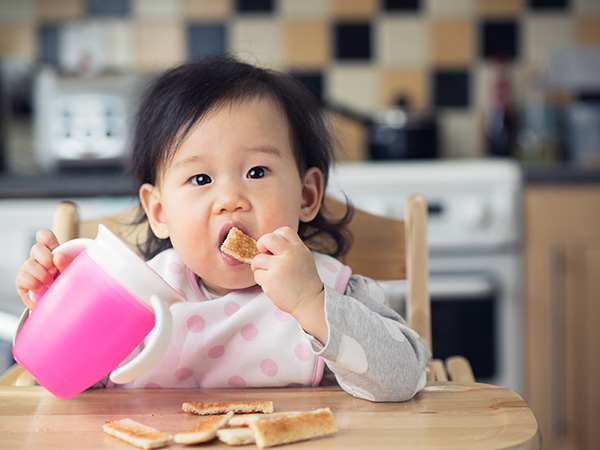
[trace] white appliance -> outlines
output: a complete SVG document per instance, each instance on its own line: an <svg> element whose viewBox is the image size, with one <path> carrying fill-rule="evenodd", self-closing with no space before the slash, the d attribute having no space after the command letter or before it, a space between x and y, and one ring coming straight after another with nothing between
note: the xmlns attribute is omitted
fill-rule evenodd
<svg viewBox="0 0 600 450"><path fill-rule="evenodd" d="M340 198L345 194L356 207L378 214L403 217L406 198L415 192L427 197L429 211L428 234L430 253L430 287L432 306L433 356L444 358L455 354L464 355L470 360L477 380L508 387L518 392L523 393L522 332L523 303L521 289L521 171L516 163L507 160L437 161L427 162L338 163L330 175L328 193ZM383 283L389 293L392 307L404 314L406 286L401 280Z"/></svg>

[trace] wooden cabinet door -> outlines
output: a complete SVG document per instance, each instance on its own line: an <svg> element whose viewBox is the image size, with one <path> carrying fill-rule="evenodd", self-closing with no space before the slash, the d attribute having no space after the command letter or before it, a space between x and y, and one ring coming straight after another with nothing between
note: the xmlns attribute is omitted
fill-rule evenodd
<svg viewBox="0 0 600 450"><path fill-rule="evenodd" d="M526 208L526 357L527 387L526 398L539 423L545 450L583 450L600 448L600 352L597 347L600 340L600 188L536 187L527 191L525 204Z"/></svg>

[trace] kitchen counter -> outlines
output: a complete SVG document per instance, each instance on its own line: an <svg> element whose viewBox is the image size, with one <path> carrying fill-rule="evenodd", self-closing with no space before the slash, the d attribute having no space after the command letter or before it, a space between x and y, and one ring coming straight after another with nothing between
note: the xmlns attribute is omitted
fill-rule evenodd
<svg viewBox="0 0 600 450"><path fill-rule="evenodd" d="M55 198L78 197L112 196L135 195L132 178L120 169L84 169L76 170L73 169L59 172L31 175L23 175L4 173L0 174L0 198Z"/></svg>

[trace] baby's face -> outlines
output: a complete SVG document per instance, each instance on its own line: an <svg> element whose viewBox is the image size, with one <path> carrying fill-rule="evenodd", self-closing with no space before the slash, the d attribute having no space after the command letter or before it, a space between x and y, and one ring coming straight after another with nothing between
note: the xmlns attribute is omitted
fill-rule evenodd
<svg viewBox="0 0 600 450"><path fill-rule="evenodd" d="M221 252L220 246L231 227L235 226L255 239L282 226L288 226L296 230L302 217L303 181L297 167L291 145L289 125L285 116L272 100L266 99L251 99L239 104L227 105L205 117L191 131L164 171L154 193L158 197L153 215L161 222L159 237L170 237L173 246L185 264L199 276L210 291L220 295L255 284L250 266L239 262Z"/></svg>

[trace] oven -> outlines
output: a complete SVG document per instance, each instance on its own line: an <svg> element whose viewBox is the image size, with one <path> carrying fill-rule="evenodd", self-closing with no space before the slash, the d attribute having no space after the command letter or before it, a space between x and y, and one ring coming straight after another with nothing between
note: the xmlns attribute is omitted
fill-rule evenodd
<svg viewBox="0 0 600 450"><path fill-rule="evenodd" d="M375 162L338 164L331 173L329 193L338 197L347 196L355 206L376 214L404 217L404 205L409 194L420 193L427 197L429 214L428 228L433 356L439 359L454 355L464 355L471 363L477 381L505 386L518 392L523 393L522 332L523 308L522 292L520 204L521 192L521 173L518 165L510 161L488 161ZM405 316L406 282L398 280L382 282L389 295L391 306Z"/></svg>

